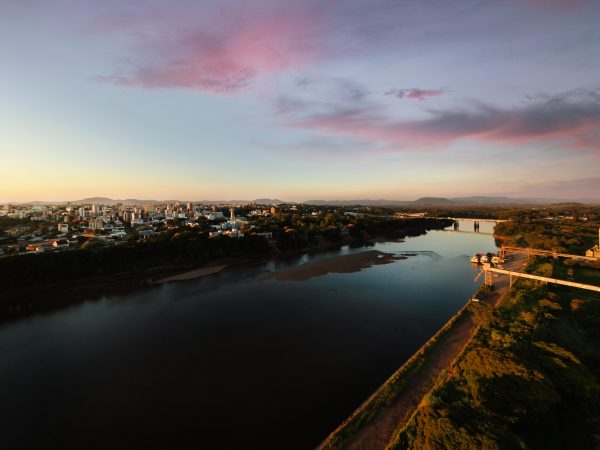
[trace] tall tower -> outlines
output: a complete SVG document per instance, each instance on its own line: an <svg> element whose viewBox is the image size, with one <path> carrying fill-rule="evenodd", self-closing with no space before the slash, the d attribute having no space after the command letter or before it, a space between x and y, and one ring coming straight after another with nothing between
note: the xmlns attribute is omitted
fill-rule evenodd
<svg viewBox="0 0 600 450"><path fill-rule="evenodd" d="M235 222L236 218L235 217L234 208L230 208L230 220L231 222Z"/></svg>

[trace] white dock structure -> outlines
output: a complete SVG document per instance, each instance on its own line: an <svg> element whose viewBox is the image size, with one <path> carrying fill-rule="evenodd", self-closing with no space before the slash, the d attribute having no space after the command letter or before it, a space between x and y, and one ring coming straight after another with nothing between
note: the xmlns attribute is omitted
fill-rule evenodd
<svg viewBox="0 0 600 450"><path fill-rule="evenodd" d="M501 269L492 266L488 263L484 263L482 269L485 275L485 284L488 286L493 286L493 273L503 274L509 276L509 284L512 288L513 281L513 277L518 278L523 278L535 280L543 282L583 289L598 292L600 292L600 286L598 286L570 281L547 277L509 270Z"/></svg>

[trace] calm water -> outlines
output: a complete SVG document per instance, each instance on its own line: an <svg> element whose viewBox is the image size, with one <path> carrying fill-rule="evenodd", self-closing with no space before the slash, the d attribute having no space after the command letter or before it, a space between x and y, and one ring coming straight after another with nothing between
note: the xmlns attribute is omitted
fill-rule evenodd
<svg viewBox="0 0 600 450"><path fill-rule="evenodd" d="M377 243L374 249L394 253L415 252L415 257L349 274L331 274L302 282L254 281L259 274L292 264L301 264L309 260L372 249L347 249L299 258L293 261L261 263L251 267L235 267L208 278L172 284L122 295L91 300L71 307L0 326L0 448L107 448L143 448L165 442L172 448L219 448L312 449L345 418L466 302L477 286L468 258L477 251L494 251L492 236L435 231L403 242ZM482 223L481 232L490 231L493 224ZM472 230L472 223L462 223L462 230Z"/></svg>

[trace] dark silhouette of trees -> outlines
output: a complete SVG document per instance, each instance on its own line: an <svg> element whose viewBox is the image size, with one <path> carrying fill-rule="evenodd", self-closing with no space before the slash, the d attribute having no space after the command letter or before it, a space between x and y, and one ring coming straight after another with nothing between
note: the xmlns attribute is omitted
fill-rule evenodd
<svg viewBox="0 0 600 450"><path fill-rule="evenodd" d="M101 245L94 241L90 248L71 251L18 255L0 258L0 286L4 289L75 279L90 276L122 272L130 272L155 267L200 264L224 257L249 256L267 252L269 248L267 241L259 236L247 236L240 238L221 237L210 239L204 234L182 234L173 238L166 236L153 240L111 246Z"/></svg>

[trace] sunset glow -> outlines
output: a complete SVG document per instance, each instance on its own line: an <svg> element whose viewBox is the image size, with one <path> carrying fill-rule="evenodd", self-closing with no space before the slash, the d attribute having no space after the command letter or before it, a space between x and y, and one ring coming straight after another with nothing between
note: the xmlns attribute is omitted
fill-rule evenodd
<svg viewBox="0 0 600 450"><path fill-rule="evenodd" d="M244 199L267 197L287 200L371 198L412 199L422 196L499 195L593 200L600 191L600 28L600 4L592 1L505 0L483 3L467 0L457 2L337 1L177 2L57 1L9 2L0 17L0 51L3 56L0 77L0 151L4 168L0 183L0 201L71 200L97 195L117 198Z"/></svg>

